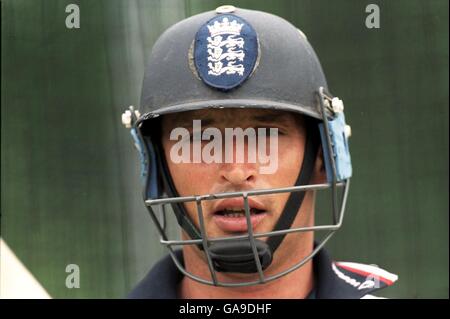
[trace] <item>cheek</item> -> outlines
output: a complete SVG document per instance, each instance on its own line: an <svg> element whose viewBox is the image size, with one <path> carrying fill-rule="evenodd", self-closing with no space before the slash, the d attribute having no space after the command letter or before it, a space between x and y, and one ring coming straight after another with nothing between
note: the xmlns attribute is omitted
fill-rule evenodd
<svg viewBox="0 0 450 319"><path fill-rule="evenodd" d="M218 171L212 164L192 163L173 163L170 159L170 144L165 144L164 147L167 164L168 168L176 189L180 196L189 196L193 194L207 194L211 186L215 175L214 173Z"/></svg>
<svg viewBox="0 0 450 319"><path fill-rule="evenodd" d="M272 185L276 184L277 186L282 187L293 186L299 174L302 163L303 155L304 151L302 142L299 136L294 138L280 138L279 142L278 161L278 168L277 172L270 177L272 180Z"/></svg>
<svg viewBox="0 0 450 319"><path fill-rule="evenodd" d="M207 194L214 176L213 173L218 170L211 169L210 165L194 164L175 164L171 163L173 164L168 164L170 172L176 188L178 192L181 196L185 196L195 194Z"/></svg>
<svg viewBox="0 0 450 319"><path fill-rule="evenodd" d="M218 170L213 168L211 164L207 165L203 164L187 163L173 163L170 159L170 145L164 145L167 165L175 187L180 197L181 196L190 196L193 194L207 194L211 188L215 174L214 173ZM192 202L186 202L184 205L188 214L192 217L194 221L198 226L198 220L196 203Z"/></svg>

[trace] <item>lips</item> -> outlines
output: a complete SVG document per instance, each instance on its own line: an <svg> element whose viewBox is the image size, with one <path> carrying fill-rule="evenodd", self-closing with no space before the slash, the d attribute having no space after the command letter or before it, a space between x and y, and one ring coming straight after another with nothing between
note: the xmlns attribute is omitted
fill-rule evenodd
<svg viewBox="0 0 450 319"><path fill-rule="evenodd" d="M219 202L213 210L213 220L220 229L226 232L247 232L248 229L244 206L244 198L233 198L231 199L226 199ZM255 229L260 222L267 216L267 212L262 204L254 200L249 198L250 218L252 229Z"/></svg>

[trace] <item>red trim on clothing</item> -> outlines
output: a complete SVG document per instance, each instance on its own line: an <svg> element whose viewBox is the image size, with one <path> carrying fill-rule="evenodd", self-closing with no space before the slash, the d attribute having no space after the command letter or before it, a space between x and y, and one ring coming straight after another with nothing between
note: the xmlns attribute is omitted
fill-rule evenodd
<svg viewBox="0 0 450 319"><path fill-rule="evenodd" d="M373 277L377 277L383 282L389 286L393 284L393 281L390 280L377 274L372 273L364 271L347 266L341 265L340 263L336 263L337 266L346 270L360 275L366 277L372 276Z"/></svg>

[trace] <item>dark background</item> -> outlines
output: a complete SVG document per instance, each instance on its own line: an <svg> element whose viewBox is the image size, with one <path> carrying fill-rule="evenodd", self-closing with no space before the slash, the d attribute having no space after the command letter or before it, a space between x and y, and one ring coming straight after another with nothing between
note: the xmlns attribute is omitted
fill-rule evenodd
<svg viewBox="0 0 450 319"><path fill-rule="evenodd" d="M128 105L138 105L145 63L154 42L164 29L183 18L225 4L271 12L285 18L303 31L316 50L326 73L331 91L345 100L347 120L352 126L351 148L354 172L344 227L327 246L336 259L376 264L399 275L399 282L378 295L403 298L448 298L448 0L346 1L218 1L124 1L2 0L1 107L1 236L53 297L62 298L98 297L105 298L124 296L164 252L157 241L156 231L147 215L140 196L138 159L128 132L121 126L120 115ZM81 29L67 29L65 8L70 2L80 6ZM366 29L366 7L370 2L380 6L381 29ZM66 289L66 264L79 264L81 273L81 288Z"/></svg>

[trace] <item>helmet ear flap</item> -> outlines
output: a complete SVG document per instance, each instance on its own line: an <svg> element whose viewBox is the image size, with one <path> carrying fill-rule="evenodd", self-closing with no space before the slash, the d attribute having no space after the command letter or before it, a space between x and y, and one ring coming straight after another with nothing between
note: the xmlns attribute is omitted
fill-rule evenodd
<svg viewBox="0 0 450 319"><path fill-rule="evenodd" d="M144 136L140 134L139 130L132 128L131 130L131 134L133 138L135 146L138 151L140 159L141 165L141 183L143 188L143 192L144 200L148 198L153 199L158 198L161 194L161 187L159 187L159 180L155 150L149 136Z"/></svg>
<svg viewBox="0 0 450 319"><path fill-rule="evenodd" d="M332 98L327 94L322 86L318 93L323 121L319 125L320 134L327 179L327 183L340 182L349 179L352 175L352 168L348 140L351 133L350 126L346 124L345 119L343 101L336 97ZM331 120L327 115L326 108L331 112Z"/></svg>
<svg viewBox="0 0 450 319"><path fill-rule="evenodd" d="M332 183L334 179L334 175L336 175L336 181L339 182L351 177L352 173L352 168L348 142L348 138L345 133L345 118L343 113L339 113L333 120L328 121L328 134L326 133L325 124L323 123L319 124L322 146L324 161L326 170L327 180L328 183ZM328 146L328 138L330 139L331 145L331 150Z"/></svg>
<svg viewBox="0 0 450 319"><path fill-rule="evenodd" d="M149 169L147 181L145 188L146 193L148 198L159 198L162 194L160 184L160 180L157 165L156 152L155 154L154 144L150 141L150 137L145 137L144 139L146 146L148 150L149 158L149 166L148 164Z"/></svg>

